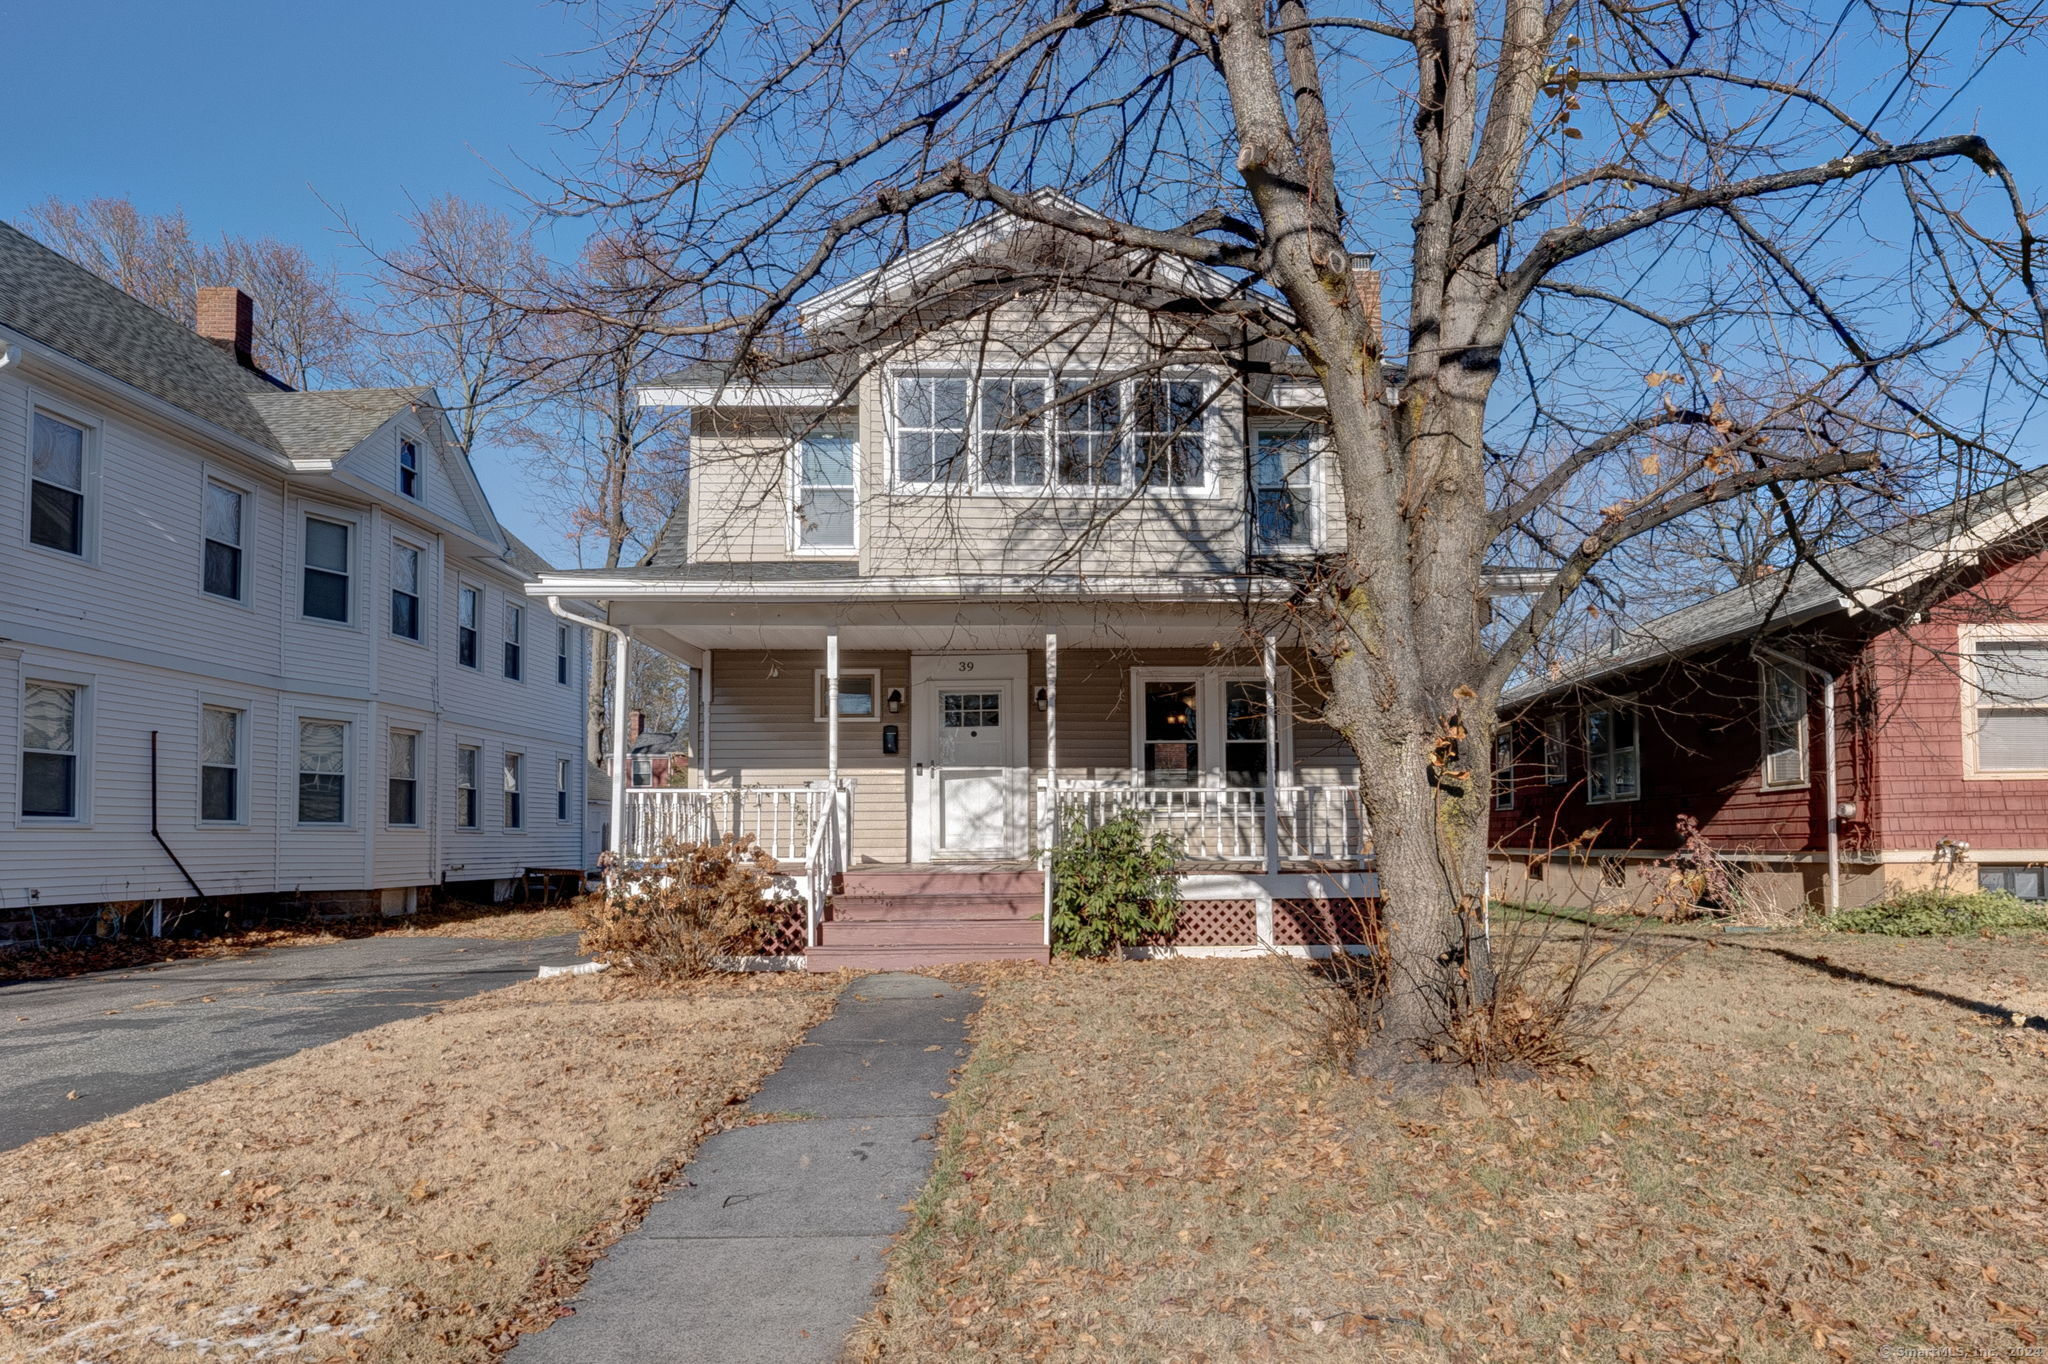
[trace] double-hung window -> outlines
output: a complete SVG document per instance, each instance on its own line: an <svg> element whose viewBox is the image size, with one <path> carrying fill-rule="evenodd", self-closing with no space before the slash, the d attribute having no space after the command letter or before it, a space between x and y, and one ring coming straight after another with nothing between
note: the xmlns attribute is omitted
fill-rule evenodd
<svg viewBox="0 0 2048 1364"><path fill-rule="evenodd" d="M1294 429L1258 431L1255 439L1252 464L1253 515L1257 547L1262 551L1280 553L1313 548L1313 474L1314 436L1307 430Z"/></svg>
<svg viewBox="0 0 2048 1364"><path fill-rule="evenodd" d="M242 712L231 708L207 706L202 709L201 758L201 821L231 824L240 820Z"/></svg>
<svg viewBox="0 0 2048 1364"><path fill-rule="evenodd" d="M1192 679L1148 680L1143 683L1142 754L1145 785L1167 787L1201 785L1202 768L1200 745L1200 684Z"/></svg>
<svg viewBox="0 0 2048 1364"><path fill-rule="evenodd" d="M1061 401L1054 415L1058 484L1075 488L1115 487L1123 484L1122 437L1122 406L1119 388L1115 384L1098 385L1087 378L1062 378L1058 385Z"/></svg>
<svg viewBox="0 0 2048 1364"><path fill-rule="evenodd" d="M203 589L207 593L230 600L240 600L243 595L243 549L245 496L240 491L210 479L206 481L203 511Z"/></svg>
<svg viewBox="0 0 2048 1364"><path fill-rule="evenodd" d="M480 590L465 585L458 590L458 662L464 667L479 668Z"/></svg>
<svg viewBox="0 0 2048 1364"><path fill-rule="evenodd" d="M1587 758L1587 799L1589 803L1630 801L1638 798L1640 782L1639 728L1637 713L1631 706L1588 709L1585 715Z"/></svg>
<svg viewBox="0 0 2048 1364"><path fill-rule="evenodd" d="M523 675L523 608L507 602L504 612L503 675L510 680L520 680Z"/></svg>
<svg viewBox="0 0 2048 1364"><path fill-rule="evenodd" d="M818 432L805 437L798 443L794 508L796 543L799 549L818 551L848 551L856 546L855 440L851 434Z"/></svg>
<svg viewBox="0 0 2048 1364"><path fill-rule="evenodd" d="M1046 481L1049 384L1044 378L1004 378L981 379L979 396L980 408L977 440L982 481L996 487L1042 487Z"/></svg>
<svg viewBox="0 0 2048 1364"><path fill-rule="evenodd" d="M87 436L86 428L39 410L33 416L29 534L31 543L72 555L85 555L86 514Z"/></svg>
<svg viewBox="0 0 2048 1364"><path fill-rule="evenodd" d="M2048 772L2048 639L1976 641L1971 657L1975 675L1974 702L1974 767L1977 772L1992 775Z"/></svg>
<svg viewBox="0 0 2048 1364"><path fill-rule="evenodd" d="M417 641L421 636L420 605L420 577L421 551L413 546L394 541L392 547L392 565L390 630L394 636Z"/></svg>
<svg viewBox="0 0 2048 1364"><path fill-rule="evenodd" d="M480 822L479 797L480 765L480 749L474 746L458 746L456 772L457 826L463 829L477 829Z"/></svg>
<svg viewBox="0 0 2048 1364"><path fill-rule="evenodd" d="M1798 788L1808 785L1808 700L1806 679L1800 670L1774 659L1761 662L1760 727L1762 743L1761 784L1766 789Z"/></svg>
<svg viewBox="0 0 2048 1364"><path fill-rule="evenodd" d="M570 626L566 624L558 624L557 632L556 677L558 684L566 686L570 684L572 678L571 651L573 639Z"/></svg>
<svg viewBox="0 0 2048 1364"><path fill-rule="evenodd" d="M299 726L297 817L299 823L310 825L341 825L347 823L347 724L338 721L301 719Z"/></svg>
<svg viewBox="0 0 2048 1364"><path fill-rule="evenodd" d="M83 687L31 680L24 688L22 720L21 815L30 818L72 820L80 817L80 739L83 703Z"/></svg>
<svg viewBox="0 0 2048 1364"><path fill-rule="evenodd" d="M1568 780L1567 733L1567 718L1562 715L1552 715L1543 720L1542 736L1543 776L1546 785L1562 785Z"/></svg>
<svg viewBox="0 0 2048 1364"><path fill-rule="evenodd" d="M304 524L304 554L302 612L308 618L344 623L350 621L351 571L351 528L346 524L308 515Z"/></svg>
<svg viewBox="0 0 2048 1364"><path fill-rule="evenodd" d="M523 828L523 793L522 789L523 763L522 755L508 752L504 755L503 768L503 828L513 830Z"/></svg>
<svg viewBox="0 0 2048 1364"><path fill-rule="evenodd" d="M416 826L419 822L417 759L420 736L416 732L394 729L389 733L387 785L387 824L394 826Z"/></svg>
<svg viewBox="0 0 2048 1364"><path fill-rule="evenodd" d="M1128 383L1137 473L1141 486L1159 488L1200 487L1204 480L1204 425L1206 416L1203 384L1190 380L1143 378Z"/></svg>
<svg viewBox="0 0 2048 1364"><path fill-rule="evenodd" d="M558 821L567 821L570 816L570 794L571 764L569 759L558 759L556 763L556 817Z"/></svg>
<svg viewBox="0 0 2048 1364"><path fill-rule="evenodd" d="M1494 743L1493 808L1497 810L1513 810L1515 803L1516 771L1514 739L1510 722L1504 722L1496 734Z"/></svg>
<svg viewBox="0 0 2048 1364"><path fill-rule="evenodd" d="M408 439L400 441L398 459L398 491L405 497L417 500L421 495L421 468L419 450L416 442Z"/></svg>

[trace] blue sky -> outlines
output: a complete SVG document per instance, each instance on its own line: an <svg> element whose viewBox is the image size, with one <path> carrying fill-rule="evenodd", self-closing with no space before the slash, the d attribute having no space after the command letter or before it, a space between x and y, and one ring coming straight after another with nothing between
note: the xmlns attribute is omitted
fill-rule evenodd
<svg viewBox="0 0 2048 1364"><path fill-rule="evenodd" d="M449 192L518 207L500 172L526 182L518 162L554 156L554 100L523 67L578 47L584 35L566 8L524 0L350 0L346 3L259 3L255 0L72 0L0 0L0 90L6 91L5 133L0 133L0 218L12 220L43 198L128 195L149 212L182 207L200 235L225 231L293 240L346 266L355 257L337 237L335 216L321 199L346 208L373 237L388 237L407 202ZM500 515L514 531L557 559L567 553L524 491L518 469L498 452L479 451L477 462Z"/></svg>

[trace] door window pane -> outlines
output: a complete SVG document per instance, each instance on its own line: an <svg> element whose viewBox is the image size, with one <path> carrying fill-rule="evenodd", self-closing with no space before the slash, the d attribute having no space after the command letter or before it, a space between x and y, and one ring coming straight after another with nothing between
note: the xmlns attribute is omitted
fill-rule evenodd
<svg viewBox="0 0 2048 1364"><path fill-rule="evenodd" d="M238 601L242 595L242 547L243 493L209 480L206 486L203 516L204 548L203 587L207 593Z"/></svg>
<svg viewBox="0 0 2048 1364"><path fill-rule="evenodd" d="M1198 745L1197 681L1192 680L1148 681L1144 684L1143 709L1144 780L1152 786L1190 786L1199 784L1201 767Z"/></svg>

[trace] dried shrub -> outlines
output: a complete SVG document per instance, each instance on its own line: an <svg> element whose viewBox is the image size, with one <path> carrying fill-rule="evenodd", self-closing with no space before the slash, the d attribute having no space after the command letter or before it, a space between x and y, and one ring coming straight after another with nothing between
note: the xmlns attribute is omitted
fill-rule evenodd
<svg viewBox="0 0 2048 1364"><path fill-rule="evenodd" d="M605 896L591 897L571 909L584 951L626 974L657 981L689 979L720 969L721 961L750 951L773 927L774 917L766 897L779 871L778 862L749 835L739 835L715 842L694 843L671 839L642 865L614 873Z"/></svg>
<svg viewBox="0 0 2048 1364"><path fill-rule="evenodd" d="M1670 857L1651 862L1649 873L1663 872L1666 881L1652 897L1652 913L1669 921L1681 921L1702 917L1723 917L1737 923L1759 925L1782 922L1785 918L1774 898L1725 851L1714 845L1692 815L1680 814L1675 822L1680 846Z"/></svg>
<svg viewBox="0 0 2048 1364"><path fill-rule="evenodd" d="M1593 1053L1658 975L1688 944L1653 946L1641 938L1639 922L1616 933L1564 916L1513 913L1498 916L1480 955L1487 965L1483 973L1469 973L1462 988L1435 991L1427 996L1438 1027L1431 1059L1460 1066L1487 1077L1551 1073L1588 1068ZM1561 942L1562 928L1580 930Z"/></svg>

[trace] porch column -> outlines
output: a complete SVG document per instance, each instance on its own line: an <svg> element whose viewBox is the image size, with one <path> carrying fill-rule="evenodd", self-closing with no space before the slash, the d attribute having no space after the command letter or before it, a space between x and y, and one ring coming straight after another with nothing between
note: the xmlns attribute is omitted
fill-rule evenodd
<svg viewBox="0 0 2048 1364"><path fill-rule="evenodd" d="M1277 761L1279 753L1278 736L1277 644L1274 635L1264 636L1262 657L1265 707L1265 740L1264 859L1266 875L1276 875L1280 869L1279 837L1277 800L1278 790Z"/></svg>
<svg viewBox="0 0 2048 1364"><path fill-rule="evenodd" d="M1052 855L1058 836L1057 774L1058 770L1057 726L1057 671L1058 637L1056 631L1048 630L1045 636L1046 750L1046 785L1040 817L1042 845L1045 851L1043 874L1043 907L1042 918L1045 944L1050 948L1053 890Z"/></svg>
<svg viewBox="0 0 2048 1364"><path fill-rule="evenodd" d="M628 712L630 632L622 628L615 634L610 696L612 727L612 766L610 774L610 835L608 851L614 868L621 862L625 844L627 774L630 762Z"/></svg>
<svg viewBox="0 0 2048 1364"><path fill-rule="evenodd" d="M839 630L836 625L826 628L825 667L828 753L827 757L828 781L836 803L840 745L839 702L840 671L839 654Z"/></svg>
<svg viewBox="0 0 2048 1364"><path fill-rule="evenodd" d="M712 738L711 715L711 702L713 682L713 658L710 649L705 649L703 665L697 671L699 740L696 757L699 770L698 786L710 787Z"/></svg>

